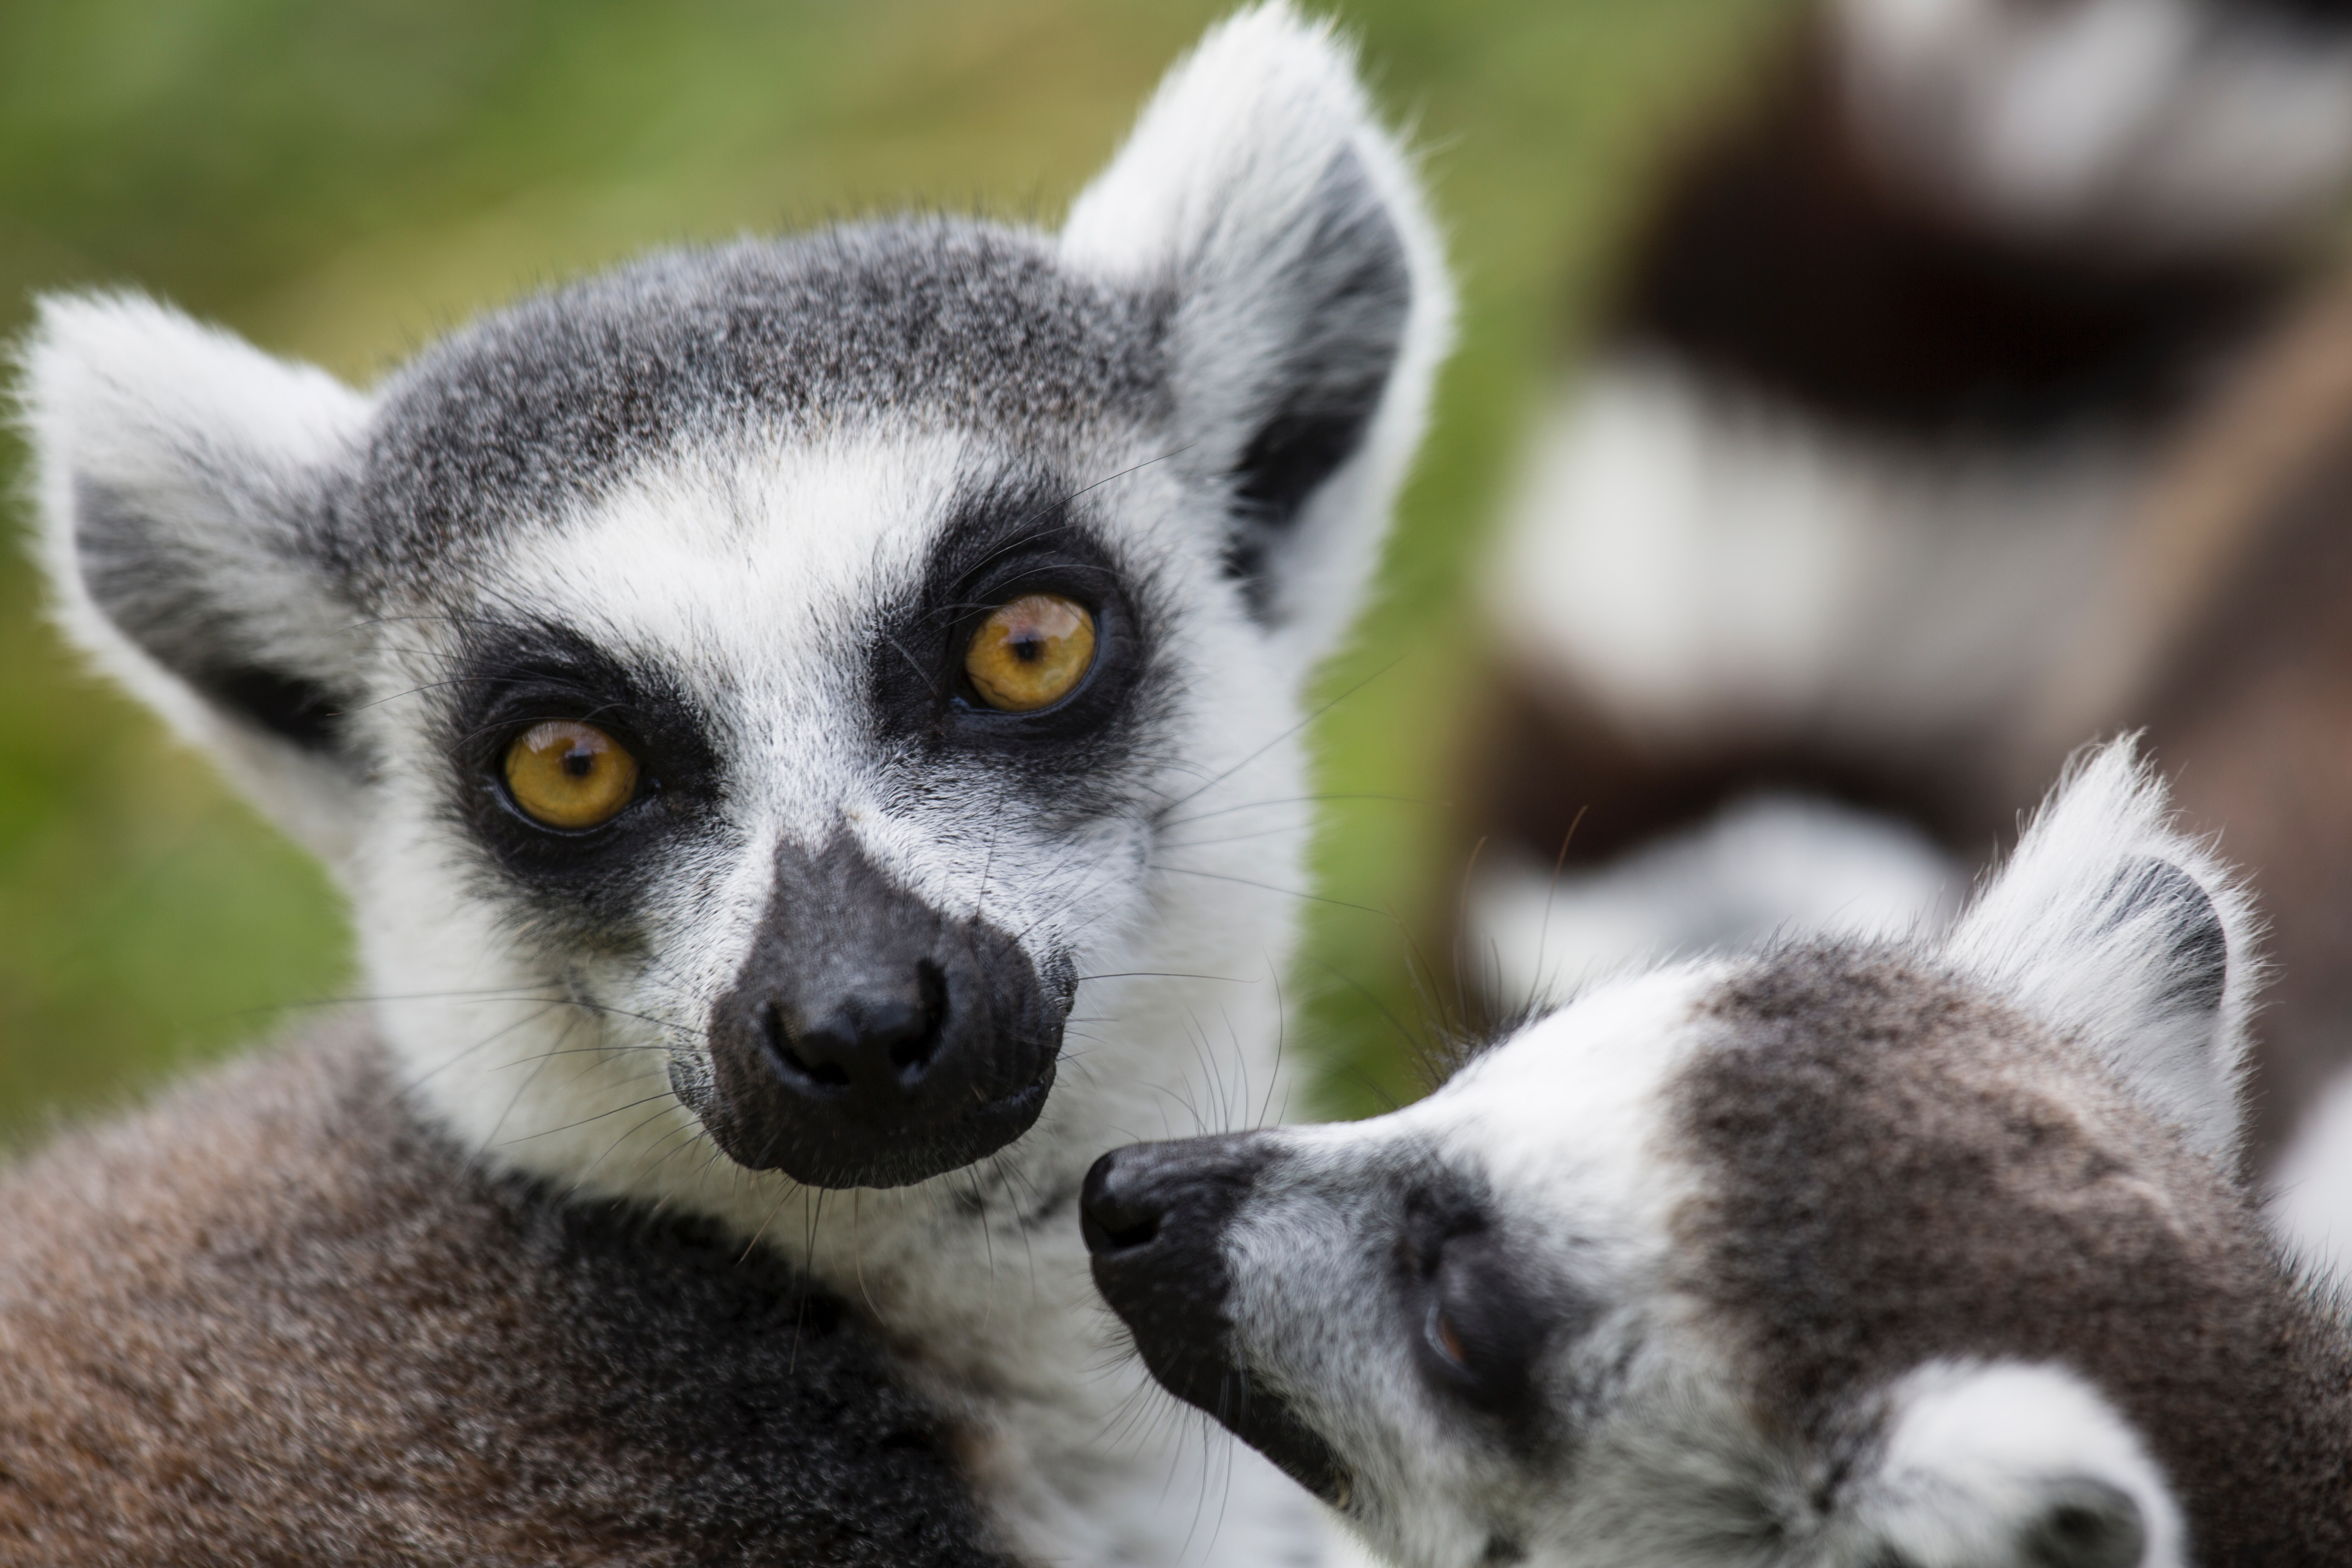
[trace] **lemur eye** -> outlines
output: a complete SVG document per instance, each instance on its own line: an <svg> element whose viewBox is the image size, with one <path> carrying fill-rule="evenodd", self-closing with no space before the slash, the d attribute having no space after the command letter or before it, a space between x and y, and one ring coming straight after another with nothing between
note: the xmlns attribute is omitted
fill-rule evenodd
<svg viewBox="0 0 2352 1568"><path fill-rule="evenodd" d="M1483 1226L1440 1235L1433 1215L1406 1244L1412 1277L1409 1298L1418 1309L1422 1359L1442 1389L1477 1409L1515 1420L1531 1408L1533 1367L1549 1334L1580 1313L1571 1293L1564 1289L1531 1293L1519 1260L1496 1232Z"/></svg>
<svg viewBox="0 0 2352 1568"><path fill-rule="evenodd" d="M637 760L608 733L592 725L573 721L549 721L531 727L509 746L503 768L509 791L517 806L534 820L549 827L575 831L597 826L616 816L635 796L639 773Z"/></svg>
<svg viewBox="0 0 2352 1568"><path fill-rule="evenodd" d="M974 632L965 653L964 669L974 691L988 707L1005 711L1029 712L1052 705L1075 689L1092 665L1096 650L1095 623L1089 612L1073 600L1047 593L1019 596L992 611Z"/></svg>
<svg viewBox="0 0 2352 1568"><path fill-rule="evenodd" d="M1426 1331L1431 1344L1441 1355L1456 1366L1467 1370L1469 1357L1459 1333L1446 1314L1442 1305L1433 1303L1431 1308Z"/></svg>

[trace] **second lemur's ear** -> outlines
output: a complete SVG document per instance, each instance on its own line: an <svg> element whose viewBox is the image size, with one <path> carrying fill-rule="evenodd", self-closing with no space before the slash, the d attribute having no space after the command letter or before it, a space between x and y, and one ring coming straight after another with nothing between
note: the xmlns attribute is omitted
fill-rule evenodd
<svg viewBox="0 0 2352 1568"><path fill-rule="evenodd" d="M2099 1392L2064 1368L2050 1364L1931 1363L1914 1370L1888 1392L1877 1444L1839 1486L1833 1530L1852 1549L1832 1560L1913 1564L1920 1568L1993 1568L1993 1564L2056 1568L2184 1568L2187 1542L2179 1505L2137 1430Z"/></svg>
<svg viewBox="0 0 2352 1568"><path fill-rule="evenodd" d="M1241 13L1219 26L1167 77L1118 157L1076 202L1060 240L1071 266L1129 286L1165 292L1172 306L1170 365L1173 461L1221 486L1227 500L1220 552L1255 615L1308 661L1325 652L1355 612L1376 557L1392 497L1420 437L1432 380L1450 332L1451 298L1439 244L1405 156L1371 110L1347 49L1328 26L1276 3Z"/></svg>
<svg viewBox="0 0 2352 1568"><path fill-rule="evenodd" d="M137 295L49 297L20 353L19 416L31 449L42 542L59 617L69 636L187 737L208 749L286 829L331 859L346 847L357 768L338 720L360 691L358 610L344 598L324 524L335 484L355 466L369 401L320 371L272 359L236 338Z"/></svg>
<svg viewBox="0 0 2352 1568"><path fill-rule="evenodd" d="M2034 818L2008 865L1991 880L1954 930L1948 955L2028 1010L2091 1045L2143 1101L2181 1128L2196 1146L2219 1156L2233 1152L2240 1130L2239 1088L2251 1002L2260 980L2256 916L2240 883L2207 848L2173 826L2167 794L2126 740L2093 752L2072 769Z"/></svg>

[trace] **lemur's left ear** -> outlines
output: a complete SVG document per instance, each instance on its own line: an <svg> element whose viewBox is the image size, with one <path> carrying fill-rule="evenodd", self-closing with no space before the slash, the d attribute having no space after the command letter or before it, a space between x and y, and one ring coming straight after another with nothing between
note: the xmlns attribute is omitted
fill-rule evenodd
<svg viewBox="0 0 2352 1568"><path fill-rule="evenodd" d="M1276 3L1243 12L1217 26L1164 81L1118 158L1076 201L1061 237L1062 255L1075 268L1171 297L1174 461L1222 486L1229 499L1223 557L1258 616L1308 661L1325 651L1351 617L1376 558L1388 509L1422 431L1431 383L1450 331L1451 300L1439 244L1404 155L1378 121L1332 28Z"/></svg>
<svg viewBox="0 0 2352 1568"><path fill-rule="evenodd" d="M45 554L59 619L77 643L184 735L206 748L281 826L331 860L346 849L358 768L337 721L359 691L360 623L326 525L335 481L355 467L371 403L321 371L272 358L234 336L139 295L49 296L19 353L18 411L31 450Z"/></svg>
<svg viewBox="0 0 2352 1568"><path fill-rule="evenodd" d="M1842 1484L1834 1529L1853 1546L1840 1561L1897 1562L1923 1568L1987 1568L2014 1564L2047 1568L2182 1568L2186 1529L2169 1484L2131 1424L2097 1391L2065 1369L2046 1364L1936 1363L1915 1370L1891 1391L1872 1459Z"/></svg>
<svg viewBox="0 0 2352 1568"><path fill-rule="evenodd" d="M2095 751L2073 767L2026 831L2014 855L1957 924L1948 955L2021 1005L2096 1049L2144 1101L2185 1131L2196 1146L2219 1156L2232 1152L2240 1130L2239 1086L2251 1001L2261 979L2257 918L2240 882L2209 850L2174 827L2166 793L2126 739Z"/></svg>

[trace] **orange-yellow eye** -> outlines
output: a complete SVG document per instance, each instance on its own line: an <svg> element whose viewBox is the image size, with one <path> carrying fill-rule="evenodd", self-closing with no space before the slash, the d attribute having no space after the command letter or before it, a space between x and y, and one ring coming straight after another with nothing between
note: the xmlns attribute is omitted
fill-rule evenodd
<svg viewBox="0 0 2352 1568"><path fill-rule="evenodd" d="M973 689L987 706L1005 711L1026 712L1047 707L1073 690L1089 669L1097 648L1094 619L1084 606L1060 595L1038 594L1019 597L994 609L975 631L965 655L965 670Z"/></svg>
<svg viewBox="0 0 2352 1568"><path fill-rule="evenodd" d="M587 829L609 820L629 804L635 793L639 767L634 756L607 733L593 725L571 721L551 721L535 725L510 744L504 762L505 777L513 800L530 816L547 826L570 830Z"/></svg>

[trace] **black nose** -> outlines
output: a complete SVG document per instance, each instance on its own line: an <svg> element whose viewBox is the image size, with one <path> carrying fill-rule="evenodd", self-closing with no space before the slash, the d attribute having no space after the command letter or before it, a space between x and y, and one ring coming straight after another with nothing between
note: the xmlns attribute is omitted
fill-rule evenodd
<svg viewBox="0 0 2352 1568"><path fill-rule="evenodd" d="M1105 1155L1091 1167L1082 1188L1079 1216L1097 1289L1128 1326L1147 1367L1169 1392L1205 1411L1327 1501L1339 1502L1349 1492L1345 1469L1320 1436L1301 1422L1237 1350L1226 1247L1234 1224L1281 1155L1277 1141L1265 1133L1249 1133L1129 1146Z"/></svg>
<svg viewBox="0 0 2352 1568"><path fill-rule="evenodd" d="M1160 1180L1155 1153L1165 1145L1139 1145L1105 1154L1090 1168L1081 1191L1080 1214L1082 1235L1089 1253L1099 1258L1148 1247L1159 1237L1161 1225L1181 1189L1179 1184Z"/></svg>
<svg viewBox="0 0 2352 1568"><path fill-rule="evenodd" d="M999 1150L1033 1125L1052 1086L1070 986L1049 991L1017 940L979 920L952 920L890 879L845 835L817 849L788 845L778 850L775 892L734 986L709 1016L708 1072L673 1066L673 1082L727 1154L751 1169L778 1169L805 1184L824 1187L904 1185L950 1171Z"/></svg>
<svg viewBox="0 0 2352 1568"><path fill-rule="evenodd" d="M772 1070L788 1088L814 1098L845 1096L881 1114L919 1094L950 1030L952 1002L940 964L923 958L899 972L863 974L859 984L820 998L813 1018L798 1020L791 1002L772 998L760 1008L762 1038Z"/></svg>
<svg viewBox="0 0 2352 1568"><path fill-rule="evenodd" d="M1129 1146L1102 1156L1089 1170L1080 1194L1080 1224L1098 1289L1128 1324L1150 1369L1173 1393L1205 1407L1214 1406L1232 1371L1227 1344L1225 1235L1274 1148L1263 1134L1244 1134Z"/></svg>

